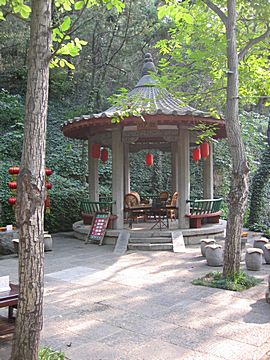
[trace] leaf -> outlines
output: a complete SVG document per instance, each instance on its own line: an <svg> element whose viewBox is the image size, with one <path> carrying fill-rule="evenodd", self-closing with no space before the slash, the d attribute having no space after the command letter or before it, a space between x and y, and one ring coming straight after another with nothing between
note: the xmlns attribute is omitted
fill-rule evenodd
<svg viewBox="0 0 270 360"><path fill-rule="evenodd" d="M68 67L72 70L76 69L75 68L75 66L71 63L67 61L65 61L67 67Z"/></svg>
<svg viewBox="0 0 270 360"><path fill-rule="evenodd" d="M59 62L61 67L65 67L65 62L62 58L60 61L61 62Z"/></svg>
<svg viewBox="0 0 270 360"><path fill-rule="evenodd" d="M74 8L76 10L81 10L83 8L84 2L83 1L79 1L75 3Z"/></svg>
<svg viewBox="0 0 270 360"><path fill-rule="evenodd" d="M60 26L60 28L63 32L67 31L70 27L71 23L71 20L69 16L66 16L64 19L64 20Z"/></svg>

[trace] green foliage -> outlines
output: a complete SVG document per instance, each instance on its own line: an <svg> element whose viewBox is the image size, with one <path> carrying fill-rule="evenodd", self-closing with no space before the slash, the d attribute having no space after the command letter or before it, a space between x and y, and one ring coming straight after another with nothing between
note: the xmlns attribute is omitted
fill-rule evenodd
<svg viewBox="0 0 270 360"><path fill-rule="evenodd" d="M218 124L212 124L199 123L189 130L196 131L197 133L197 139L195 143L199 145L200 144L204 142L211 142L216 141L213 139L215 135L217 130Z"/></svg>
<svg viewBox="0 0 270 360"><path fill-rule="evenodd" d="M210 287L215 288L219 288L234 291L242 291L258 285L262 280L248 275L245 272L241 271L238 273L233 274L226 278L223 277L222 273L218 272L213 272L209 273L203 277L192 281L192 285L198 285Z"/></svg>
<svg viewBox="0 0 270 360"><path fill-rule="evenodd" d="M52 349L46 347L39 349L38 360L65 360L65 356L64 353L52 350Z"/></svg>

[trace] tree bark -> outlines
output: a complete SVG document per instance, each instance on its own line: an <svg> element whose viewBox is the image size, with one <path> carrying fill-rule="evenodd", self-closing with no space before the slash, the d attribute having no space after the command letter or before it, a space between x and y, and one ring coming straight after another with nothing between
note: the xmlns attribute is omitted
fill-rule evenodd
<svg viewBox="0 0 270 360"><path fill-rule="evenodd" d="M227 53L228 65L227 88L226 119L226 129L232 160L232 172L229 199L229 211L227 224L224 259L223 276L226 277L240 270L241 251L240 253L241 237L244 211L247 203L248 187L248 168L246 159L244 146L241 135L238 104L238 58L236 44L236 22L237 18L236 7L236 0L227 0L227 6L228 12L226 24L226 33Z"/></svg>
<svg viewBox="0 0 270 360"><path fill-rule="evenodd" d="M45 151L48 96L49 62L51 38L50 34L51 10L51 0L36 0L32 2L31 31L28 64L27 92L26 97L24 139L18 186L16 212L16 219L19 230L19 299L14 338L13 342L11 360L36 360L38 356L38 350L42 323L44 262L43 233L43 224L45 189Z"/></svg>

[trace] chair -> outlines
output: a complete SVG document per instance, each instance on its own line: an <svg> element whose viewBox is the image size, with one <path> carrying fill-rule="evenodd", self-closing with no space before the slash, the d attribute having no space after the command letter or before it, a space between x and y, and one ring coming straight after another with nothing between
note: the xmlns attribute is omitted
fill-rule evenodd
<svg viewBox="0 0 270 360"><path fill-rule="evenodd" d="M173 209L171 209L166 212L168 212L167 214L168 218L170 218L172 220L176 220L177 216L177 210ZM170 206L177 206L178 192L175 192L172 197Z"/></svg>
<svg viewBox="0 0 270 360"><path fill-rule="evenodd" d="M161 202L167 202L169 198L169 193L166 191L162 191L159 196Z"/></svg>
<svg viewBox="0 0 270 360"><path fill-rule="evenodd" d="M143 217L144 220L146 220L146 215L144 211L145 210L141 210L131 209L133 208L140 205L140 195L136 192L130 192L124 196L124 203L125 211L128 213L127 218L130 228L132 227L132 223L135 219L137 223L139 217Z"/></svg>

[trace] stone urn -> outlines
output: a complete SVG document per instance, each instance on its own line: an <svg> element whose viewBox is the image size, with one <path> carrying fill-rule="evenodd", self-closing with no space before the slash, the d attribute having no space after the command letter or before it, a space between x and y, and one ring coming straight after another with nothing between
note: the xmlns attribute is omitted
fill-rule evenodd
<svg viewBox="0 0 270 360"><path fill-rule="evenodd" d="M246 250L246 254L245 258L246 266L247 270L255 271L259 271L261 269L262 261L263 250L259 248L250 248Z"/></svg>
<svg viewBox="0 0 270 360"><path fill-rule="evenodd" d="M264 251L264 245L269 243L268 239L263 237L259 238L254 239L253 246L254 248L258 248Z"/></svg>
<svg viewBox="0 0 270 360"><path fill-rule="evenodd" d="M219 266L223 266L223 260L224 256L222 246L217 244L210 244L212 245L208 245L205 247L205 251L207 263L208 266L218 267Z"/></svg>
<svg viewBox="0 0 270 360"><path fill-rule="evenodd" d="M266 264L270 264L270 243L264 245L264 248L263 252L264 250L264 255Z"/></svg>
<svg viewBox="0 0 270 360"><path fill-rule="evenodd" d="M200 240L201 246L201 253L204 258L206 255L205 251L205 247L208 245L211 245L216 243L216 240L215 239L211 239L205 238L207 239L202 239Z"/></svg>
<svg viewBox="0 0 270 360"><path fill-rule="evenodd" d="M50 234L44 234L44 250L45 252L50 251L52 251L52 238Z"/></svg>

